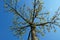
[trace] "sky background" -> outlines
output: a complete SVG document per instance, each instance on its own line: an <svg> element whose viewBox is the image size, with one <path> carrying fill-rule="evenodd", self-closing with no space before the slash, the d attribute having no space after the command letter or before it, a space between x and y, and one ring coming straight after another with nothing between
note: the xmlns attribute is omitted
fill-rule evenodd
<svg viewBox="0 0 60 40"><path fill-rule="evenodd" d="M13 14L8 14L10 13L6 11L4 7L4 3L3 0L0 0L0 40L20 40L15 36L14 36L12 32L9 30L9 26L12 25ZM60 0L43 0L44 4L44 5L46 8L46 10L50 11L51 15L54 14L54 13L58 8L60 5ZM58 27L56 27L57 31L55 34L53 31L52 31L48 33L47 32L43 38L41 35L40 39L43 40L60 40L60 28ZM32 2L28 0L27 2L26 0L27 3L26 4L28 3L30 6L30 2ZM23 0L20 2L23 3L26 1L23 1ZM25 36L24 38L26 39Z"/></svg>

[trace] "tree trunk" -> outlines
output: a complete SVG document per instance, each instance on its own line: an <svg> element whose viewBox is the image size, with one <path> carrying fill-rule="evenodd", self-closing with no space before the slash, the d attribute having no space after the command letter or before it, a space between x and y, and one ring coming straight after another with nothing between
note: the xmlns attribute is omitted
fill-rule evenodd
<svg viewBox="0 0 60 40"><path fill-rule="evenodd" d="M36 34L35 27L33 27L35 28L31 27L31 40L37 40Z"/></svg>

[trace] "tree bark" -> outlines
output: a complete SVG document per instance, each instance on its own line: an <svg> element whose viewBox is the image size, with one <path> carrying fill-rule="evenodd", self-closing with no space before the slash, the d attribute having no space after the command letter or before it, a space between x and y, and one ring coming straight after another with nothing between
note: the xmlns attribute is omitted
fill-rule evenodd
<svg viewBox="0 0 60 40"><path fill-rule="evenodd" d="M31 40L37 40L36 34L35 27L33 27L35 28L31 27Z"/></svg>

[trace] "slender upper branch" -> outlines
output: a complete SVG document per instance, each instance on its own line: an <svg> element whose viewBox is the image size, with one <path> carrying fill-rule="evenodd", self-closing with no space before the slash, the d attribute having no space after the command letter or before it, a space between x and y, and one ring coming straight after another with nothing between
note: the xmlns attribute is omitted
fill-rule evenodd
<svg viewBox="0 0 60 40"><path fill-rule="evenodd" d="M8 4L7 4L14 12L16 14L19 16L25 21L29 24L31 23L25 18L15 9Z"/></svg>
<svg viewBox="0 0 60 40"><path fill-rule="evenodd" d="M36 0L34 0L34 9L33 14L32 23L34 21L35 17L35 12L36 4Z"/></svg>

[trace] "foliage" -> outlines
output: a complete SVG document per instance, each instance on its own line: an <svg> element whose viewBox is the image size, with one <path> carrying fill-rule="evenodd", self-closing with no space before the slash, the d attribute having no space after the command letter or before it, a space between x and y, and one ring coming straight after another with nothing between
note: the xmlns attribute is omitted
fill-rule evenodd
<svg viewBox="0 0 60 40"><path fill-rule="evenodd" d="M36 35L36 37L38 33L40 36L40 33L43 37L46 31L46 29L49 33L51 29L54 29L54 32L56 32L56 27L55 29L56 26L60 27L60 20L59 15L60 17L60 11L59 13L60 8L58 8L58 9L52 17L49 17L50 12L45 12L41 11L45 9L43 9L43 2L40 0L34 0L36 1L32 2L33 6L32 5L33 8L28 7L30 6L27 7L26 5L28 4L24 4L21 6L17 5L20 3L17 1L21 1L19 0L7 0L9 1L5 0L5 8L7 8L9 12L13 12L14 13L13 24L11 27L11 29L14 33L15 35L19 37L24 35L24 34L28 32L27 30L29 29L29 32L28 39L31 38L31 26L33 29L35 26L36 30L35 28ZM34 27L32 27L32 26L33 26Z"/></svg>

